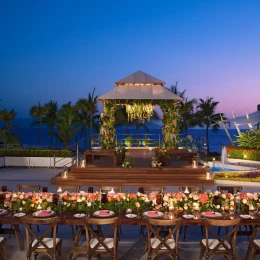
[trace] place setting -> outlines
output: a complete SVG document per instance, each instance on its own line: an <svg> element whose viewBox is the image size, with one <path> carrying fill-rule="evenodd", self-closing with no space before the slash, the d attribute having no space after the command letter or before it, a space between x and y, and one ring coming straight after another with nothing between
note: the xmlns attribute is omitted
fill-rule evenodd
<svg viewBox="0 0 260 260"><path fill-rule="evenodd" d="M159 211L146 211L145 213L144 211L142 215L145 217L154 218L162 218L164 215L164 213Z"/></svg>
<svg viewBox="0 0 260 260"><path fill-rule="evenodd" d="M51 217L51 216L55 215L55 212L51 210L40 210L38 211L34 213L33 212L33 216L41 218L47 217Z"/></svg>
<svg viewBox="0 0 260 260"><path fill-rule="evenodd" d="M115 212L110 210L99 210L95 212L94 211L93 216L98 217L110 217L115 215Z"/></svg>
<svg viewBox="0 0 260 260"><path fill-rule="evenodd" d="M5 215L7 212L8 211L4 209L0 209L0 215Z"/></svg>

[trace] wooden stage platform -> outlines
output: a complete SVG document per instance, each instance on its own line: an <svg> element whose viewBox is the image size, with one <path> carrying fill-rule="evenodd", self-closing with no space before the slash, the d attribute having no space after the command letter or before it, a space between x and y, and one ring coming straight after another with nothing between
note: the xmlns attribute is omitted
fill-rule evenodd
<svg viewBox="0 0 260 260"><path fill-rule="evenodd" d="M137 151L129 151L127 156L132 158L134 164L132 168L124 168L121 166L114 166L114 161L112 157L101 157L93 161L85 167L71 167L69 171L67 179L63 178L61 173L51 180L51 184L60 186L65 185L95 186L104 185L111 186L115 185L126 186L214 186L214 180L206 180L207 170L201 167L197 168L192 168L190 163L187 161L175 156L169 159L169 163L167 167L162 167L162 170L150 167L150 160L154 155L154 151L148 150L139 150Z"/></svg>

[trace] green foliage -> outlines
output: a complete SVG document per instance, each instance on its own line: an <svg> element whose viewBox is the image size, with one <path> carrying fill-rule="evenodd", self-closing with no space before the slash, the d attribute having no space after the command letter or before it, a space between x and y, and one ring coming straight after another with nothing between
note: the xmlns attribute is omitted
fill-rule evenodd
<svg viewBox="0 0 260 260"><path fill-rule="evenodd" d="M131 136L127 136L129 137L126 137L125 142L125 144L127 147L131 147L133 143L133 140Z"/></svg>
<svg viewBox="0 0 260 260"><path fill-rule="evenodd" d="M242 147L230 146L226 146L228 157L229 158L238 159L251 160L256 161L260 161L260 150L258 149L246 149Z"/></svg>
<svg viewBox="0 0 260 260"><path fill-rule="evenodd" d="M254 178L252 177L249 178L247 172L218 172L220 173L215 173L213 177L214 180L224 180L235 181L252 182L260 182L260 177L258 177L258 176Z"/></svg>
<svg viewBox="0 0 260 260"><path fill-rule="evenodd" d="M136 140L135 142L135 146L138 147L142 146L141 145L141 141L140 140Z"/></svg>
<svg viewBox="0 0 260 260"><path fill-rule="evenodd" d="M54 155L57 157L63 157L61 158L68 157L72 157L72 151L70 150L43 150L25 149L14 149L10 150L0 150L0 156L4 156L23 157L53 157Z"/></svg>
<svg viewBox="0 0 260 260"><path fill-rule="evenodd" d="M123 142L120 140L119 139L116 143L117 148L118 147L122 147L123 146Z"/></svg>
<svg viewBox="0 0 260 260"><path fill-rule="evenodd" d="M159 142L157 141L153 141L152 145L154 146L152 147L158 147L159 146Z"/></svg>
<svg viewBox="0 0 260 260"><path fill-rule="evenodd" d="M240 147L254 149L260 149L260 129L256 130L255 129L251 129L247 131L243 133L242 133L238 136L237 137L236 141Z"/></svg>
<svg viewBox="0 0 260 260"><path fill-rule="evenodd" d="M150 138L149 137L145 137L142 141L142 145L146 147L148 147L150 144Z"/></svg>

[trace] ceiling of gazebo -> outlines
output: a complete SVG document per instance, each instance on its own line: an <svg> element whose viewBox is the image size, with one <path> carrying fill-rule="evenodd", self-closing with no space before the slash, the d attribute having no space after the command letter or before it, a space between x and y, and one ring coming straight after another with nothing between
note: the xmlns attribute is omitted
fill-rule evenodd
<svg viewBox="0 0 260 260"><path fill-rule="evenodd" d="M116 82L116 88L115 88L103 95L97 99L102 102L105 100L129 100L133 99L138 100L176 100L182 101L183 99L162 86L166 83L159 80L141 71L138 71Z"/></svg>

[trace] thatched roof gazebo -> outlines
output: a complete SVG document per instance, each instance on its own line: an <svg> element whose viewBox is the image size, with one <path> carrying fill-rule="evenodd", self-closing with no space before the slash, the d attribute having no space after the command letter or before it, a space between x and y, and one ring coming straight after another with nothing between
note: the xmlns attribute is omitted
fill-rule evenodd
<svg viewBox="0 0 260 260"><path fill-rule="evenodd" d="M104 108L103 113L101 117L102 125L100 129L100 133L102 148L114 148L115 130L114 122L115 120L115 112L118 106L125 105L129 120L137 119L140 120L145 120L149 121L155 105L159 105L163 113L163 117L162 120L164 124L162 128L163 138L163 145L166 147L174 147L178 143L179 131L177 124L179 117L179 105L182 100L182 98L176 95L164 87L165 82L160 80L141 71L138 71L122 79L115 82L116 87L97 99L103 104Z"/></svg>

